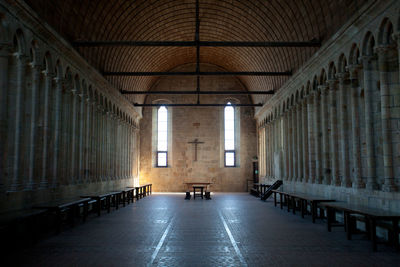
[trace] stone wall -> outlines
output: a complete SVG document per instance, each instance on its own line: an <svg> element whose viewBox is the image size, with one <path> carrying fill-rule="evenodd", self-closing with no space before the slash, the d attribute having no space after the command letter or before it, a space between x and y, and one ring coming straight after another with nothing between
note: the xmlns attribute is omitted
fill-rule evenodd
<svg viewBox="0 0 400 267"><path fill-rule="evenodd" d="M77 197L85 193L110 190L133 184L138 175L138 121L141 117L139 112L123 97L95 70L86 63L73 48L36 16L23 2L19 1L10 5L4 2L0 2L0 212L7 210L14 210L32 206L36 203L71 197Z"/></svg>
<svg viewBox="0 0 400 267"><path fill-rule="evenodd" d="M326 42L316 54L270 99L256 113L258 124L258 146L261 175L264 181L280 179L284 180L284 189L330 196L334 198L397 211L400 207L400 112L399 61L400 1L375 1L371 6L366 6L362 16L353 17L336 35ZM277 153L282 153L283 164L280 176L276 176L274 157Z"/></svg>
<svg viewBox="0 0 400 267"><path fill-rule="evenodd" d="M224 107L169 107L169 111L172 115L171 140L168 168L155 168L155 152L156 148L154 138L151 138L155 125L155 121L152 117L156 108L146 107L143 111L143 118L140 125L141 133L140 180L144 182L151 182L155 191L182 192L186 189L183 183L192 181L213 182L212 191L247 191L247 179L252 179L252 159L256 154L256 126L252 107L241 107L236 109L240 118L238 122L240 127L239 154L238 167L224 167L223 116ZM201 91L245 90L243 86L236 78L207 76L200 79ZM156 91L183 90L196 90L196 77L172 77L159 78L151 89ZM176 96L164 95L153 96L146 98L146 103L196 103L196 96L190 95L180 95ZM199 98L201 103L217 103L222 104L229 100L241 104L251 103L248 96L231 96L211 95L207 96L203 95ZM214 65L201 64L201 71L224 71ZM205 143L198 145L198 160L195 162L194 145L187 143L196 139ZM193 71L195 65L189 64L177 68L171 71Z"/></svg>

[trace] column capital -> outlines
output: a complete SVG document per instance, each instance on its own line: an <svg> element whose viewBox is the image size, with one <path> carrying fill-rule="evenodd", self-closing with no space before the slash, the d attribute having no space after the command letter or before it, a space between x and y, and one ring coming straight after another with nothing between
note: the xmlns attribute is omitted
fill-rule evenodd
<svg viewBox="0 0 400 267"><path fill-rule="evenodd" d="M350 78L351 80L358 79L358 75L357 77L358 71L361 67L361 65L359 64L351 64L346 67L346 69L349 73Z"/></svg>
<svg viewBox="0 0 400 267"><path fill-rule="evenodd" d="M323 92L324 92L328 89L328 85L324 84L323 85L319 85L318 84L317 89L319 89L314 92L318 92L318 91L322 93Z"/></svg>
<svg viewBox="0 0 400 267"><path fill-rule="evenodd" d="M392 34L392 38L398 42L400 45L400 31L398 31Z"/></svg>
<svg viewBox="0 0 400 267"><path fill-rule="evenodd" d="M345 80L349 79L349 75L350 76L348 72L340 72L342 73L337 73L336 72L335 77L338 79L339 83L343 83Z"/></svg>
<svg viewBox="0 0 400 267"><path fill-rule="evenodd" d="M336 90L336 87L339 81L340 80L334 79L328 79L327 82L328 84L326 92L327 91L332 90Z"/></svg>
<svg viewBox="0 0 400 267"><path fill-rule="evenodd" d="M12 45L9 43L0 43L0 57L8 57L12 52Z"/></svg>
<svg viewBox="0 0 400 267"><path fill-rule="evenodd" d="M362 68L366 69L370 69L372 62L372 61L377 60L377 55L375 54L373 55L364 55L359 57L358 59L361 63L362 64Z"/></svg>
<svg viewBox="0 0 400 267"><path fill-rule="evenodd" d="M377 53L378 57L378 59L382 57L382 56L386 56L387 53L391 50L395 49L395 46L390 44L386 44L384 45L379 45L374 47L374 52Z"/></svg>

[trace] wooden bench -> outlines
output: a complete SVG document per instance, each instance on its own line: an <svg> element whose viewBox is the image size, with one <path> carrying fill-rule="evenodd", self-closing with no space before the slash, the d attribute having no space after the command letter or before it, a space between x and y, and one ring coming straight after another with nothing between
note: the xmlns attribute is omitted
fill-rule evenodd
<svg viewBox="0 0 400 267"><path fill-rule="evenodd" d="M138 200L142 198L151 194L152 194L152 184L150 183L146 184L140 185L137 187L135 187L136 193L136 199Z"/></svg>
<svg viewBox="0 0 400 267"><path fill-rule="evenodd" d="M194 185L193 188L193 197L195 200L196 196L200 196L203 199L204 190L205 186L198 185ZM200 190L200 192L199 193L195 193L198 192L195 190Z"/></svg>
<svg viewBox="0 0 400 267"><path fill-rule="evenodd" d="M266 190L271 186L267 184L255 183L253 184L253 188L250 189L250 194L255 195L253 196L259 197L264 194L265 194Z"/></svg>
<svg viewBox="0 0 400 267"><path fill-rule="evenodd" d="M119 204L121 201L122 191L115 191L117 192L113 192L94 194L90 194L82 196L80 197L83 198L88 198L92 200L96 201L96 208L98 216L102 215L101 214L102 205L104 206L108 213L110 213L112 204L118 209Z"/></svg>
<svg viewBox="0 0 400 267"><path fill-rule="evenodd" d="M80 208L83 208L82 217L83 222L85 222L88 214L88 209L90 198L75 198L73 199L67 199L35 205L33 208L35 209L39 209L43 210L44 209L56 215L56 231L58 234L61 230L61 226L63 221L63 215L66 214L67 219L72 227L74 224L76 215L80 215Z"/></svg>
<svg viewBox="0 0 400 267"><path fill-rule="evenodd" d="M11 245L12 247L16 246L19 250L22 247L20 246L27 243L25 242L30 242L29 246L38 240L38 236L40 232L41 226L40 220L43 215L47 214L47 209L22 209L24 210L13 211L7 212L0 214L0 234L2 238L3 244ZM22 227L22 231L18 229ZM21 243L23 239L23 244Z"/></svg>
<svg viewBox="0 0 400 267"><path fill-rule="evenodd" d="M337 226L343 226L347 234L347 239L350 240L355 228L354 224L355 216L362 216L366 224L366 231L367 235L372 242L373 251L377 251L377 246L378 242L376 234L376 228L380 222L386 222L385 225L390 225L389 238L397 250L400 250L399 239L399 228L400 212L394 212L371 208L365 206L344 202L334 202L330 203L324 202L319 204L319 205L327 209L327 227L330 232L331 228ZM336 212L343 212L344 224L337 223L336 216Z"/></svg>
<svg viewBox="0 0 400 267"><path fill-rule="evenodd" d="M133 203L135 199L135 193L136 187L127 187L125 191L126 191L126 199L129 205L130 201L131 202Z"/></svg>
<svg viewBox="0 0 400 267"><path fill-rule="evenodd" d="M286 202L288 213L291 208L294 215L296 212L296 203L298 203L302 218L308 213L307 208L310 204L310 212L312 217L312 221L314 224L318 215L318 204L322 202L333 202L336 200L332 199L308 194L293 192L288 192L277 190L272 190L274 197L274 205L277 206L277 194L279 194L279 198L280 208L283 209L284 202L285 204Z"/></svg>

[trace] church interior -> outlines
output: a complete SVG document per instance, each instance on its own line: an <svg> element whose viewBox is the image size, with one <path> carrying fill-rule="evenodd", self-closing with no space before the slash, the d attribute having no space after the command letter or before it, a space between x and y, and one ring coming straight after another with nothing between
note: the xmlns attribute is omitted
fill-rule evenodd
<svg viewBox="0 0 400 267"><path fill-rule="evenodd" d="M10 266L400 266L400 4L398 0L105 0L0 0L0 233L7 252L2 263Z"/></svg>

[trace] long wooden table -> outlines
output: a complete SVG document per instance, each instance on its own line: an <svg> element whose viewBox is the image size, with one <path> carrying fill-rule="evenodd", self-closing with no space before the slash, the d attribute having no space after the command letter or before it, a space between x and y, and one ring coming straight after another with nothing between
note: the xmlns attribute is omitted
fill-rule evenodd
<svg viewBox="0 0 400 267"><path fill-rule="evenodd" d="M363 206L345 202L333 202L331 203L325 202L319 204L327 209L327 223L328 231L331 231L331 226L344 226L347 234L347 237L350 241L352 233L351 215L357 214L365 217L367 234L369 234L370 240L371 238L373 251L377 251L377 238L376 233L377 221L388 221L392 223L392 230L390 234L391 239L393 242L396 249L400 251L399 240L399 228L400 212L394 212L371 208ZM335 215L336 211L343 212L344 216L344 224L334 224L336 220Z"/></svg>
<svg viewBox="0 0 400 267"><path fill-rule="evenodd" d="M187 187L186 192L186 199L190 199L190 188L197 187L205 186L206 199L211 199L210 194L209 196L210 191L209 190L209 186L213 183L209 182L185 182L184 185L185 183ZM194 193L195 195L195 192Z"/></svg>
<svg viewBox="0 0 400 267"><path fill-rule="evenodd" d="M75 225L74 224L75 215L80 207L83 207L83 221L85 221L87 217L88 213L88 203L92 199L87 197L78 199L77 198L71 199L66 199L54 202L45 203L36 205L32 208L39 209L45 209L56 214L56 230L58 234L61 230L62 218L62 213L68 212L70 216L68 216L71 226Z"/></svg>
<svg viewBox="0 0 400 267"><path fill-rule="evenodd" d="M286 202L288 213L291 207L294 215L296 211L296 201L300 202L301 217L304 218L304 216L307 212L307 204L310 203L310 207L312 219L313 224L318 216L318 204L322 202L332 202L336 201L333 199L312 195L295 192L288 192L277 190L272 190L274 197L274 205L277 206L277 193L280 197L280 208L283 209L283 203Z"/></svg>

